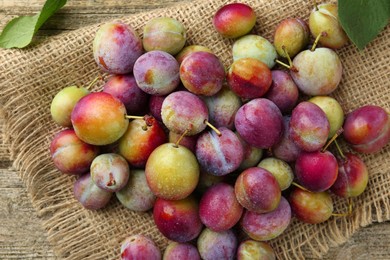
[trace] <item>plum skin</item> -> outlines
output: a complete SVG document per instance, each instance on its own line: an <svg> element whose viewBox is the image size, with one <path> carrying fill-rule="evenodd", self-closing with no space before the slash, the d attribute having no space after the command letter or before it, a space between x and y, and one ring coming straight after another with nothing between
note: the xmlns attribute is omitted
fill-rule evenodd
<svg viewBox="0 0 390 260"><path fill-rule="evenodd" d="M249 6L245 4L241 3L233 3L231 4L227 4L221 7L215 14L212 21L214 27L218 33L225 37L230 38L236 38L244 35L251 31L254 26L256 22L256 16L254 10Z"/></svg>
<svg viewBox="0 0 390 260"><path fill-rule="evenodd" d="M281 196L281 191L278 183L274 176L271 173L264 169L259 167L252 167L245 170L240 174L236 180L235 185L235 192L238 202L245 208L253 212L260 213L264 213L269 212L275 210L278 206L280 202Z"/></svg>
<svg viewBox="0 0 390 260"><path fill-rule="evenodd" d="M121 260L145 259L154 260L161 260L161 252L157 246L150 238L143 235L133 235L123 240L121 247Z"/></svg>
<svg viewBox="0 0 390 260"><path fill-rule="evenodd" d="M203 224L210 229L214 231L219 232L227 230L233 227L240 219L243 211L243 207L239 203L236 198L233 186L225 183L219 183L209 188L203 195L200 201L199 206L199 212L200 218Z"/></svg>
<svg viewBox="0 0 390 260"><path fill-rule="evenodd" d="M93 52L94 58L99 68L106 72L114 74L125 74L130 73L133 69L134 64L137 58L142 55L143 51L141 40L135 31L128 25L121 22L110 22L101 26L96 33L93 43Z"/></svg>
<svg viewBox="0 0 390 260"><path fill-rule="evenodd" d="M267 243L266 242L256 241L251 239L247 239L247 240L241 242L237 250L237 259L240 260L249 260L258 259L271 260L275 260L276 258L274 251L271 246Z"/></svg>
<svg viewBox="0 0 390 260"><path fill-rule="evenodd" d="M110 144L118 140L124 134L127 129L129 122L125 117L126 113L126 109L124 105L120 100L105 92L94 92L96 93L91 93L81 98L74 108L71 115L71 121L77 136L86 143L97 145L103 145Z"/></svg>
<svg viewBox="0 0 390 260"><path fill-rule="evenodd" d="M67 129L61 131L55 135L50 145L50 152L52 160L57 169L66 174L73 174L77 175L79 174L86 173L89 169L92 162L99 153L99 148L96 146L88 144L79 139L73 129Z"/></svg>
<svg viewBox="0 0 390 260"><path fill-rule="evenodd" d="M225 231L219 232L212 231L211 229L205 228L200 235L197 241L197 245L201 258L206 260L221 259L229 259L233 260L234 258L237 246L237 240L236 236L231 229Z"/></svg>
<svg viewBox="0 0 390 260"><path fill-rule="evenodd" d="M153 218L156 225L159 230L164 236L173 241L182 243L190 241L197 237L202 230L203 225L200 220L198 213L198 202L192 197L190 196L181 200L165 200L157 197L153 210Z"/></svg>
<svg viewBox="0 0 390 260"><path fill-rule="evenodd" d="M373 153L377 152L388 144L390 140L390 116L382 107L373 105L367 105L360 107L347 114L343 127L344 129L343 136L355 151L365 153Z"/></svg>
<svg viewBox="0 0 390 260"><path fill-rule="evenodd" d="M170 242L164 252L163 259L164 260L185 260L183 259L190 260L200 260L200 256L198 251L196 247L193 245L189 243L184 243Z"/></svg>
<svg viewBox="0 0 390 260"><path fill-rule="evenodd" d="M274 36L274 43L277 53L281 56L285 58L287 57L283 49L284 45L286 51L290 57L294 57L300 51L305 48L309 41L310 34L308 26L305 21L297 18L288 18L281 21L278 25L275 31Z"/></svg>
<svg viewBox="0 0 390 260"><path fill-rule="evenodd" d="M244 141L257 148L269 148L280 141L283 133L283 120L282 115L278 107L270 100L262 98L252 100L240 107L235 116L235 126L237 131ZM272 131L268 130L272 129Z"/></svg>
<svg viewBox="0 0 390 260"><path fill-rule="evenodd" d="M290 224L291 216L291 209L288 201L282 196L280 202L276 209L270 212L266 213L257 213L250 211L246 210L244 213L240 223L245 233L246 233L253 239L257 241L267 241L272 239L278 236L284 232Z"/></svg>

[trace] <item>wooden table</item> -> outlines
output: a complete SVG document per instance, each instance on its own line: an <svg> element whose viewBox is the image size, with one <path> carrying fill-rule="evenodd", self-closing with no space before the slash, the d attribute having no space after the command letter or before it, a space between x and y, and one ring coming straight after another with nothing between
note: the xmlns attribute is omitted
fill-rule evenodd
<svg viewBox="0 0 390 260"><path fill-rule="evenodd" d="M25 186L11 167L11 163L7 157L3 155L0 159L0 259L55 259L55 255L46 239L46 235L32 206ZM74 30L86 25L116 18L133 13L165 7L186 0L134 0L130 1L120 0L116 1L112 0L101 1L69 0L65 7L49 20L39 32L37 37L45 37L58 34L67 30ZM329 253L323 259L390 259L390 222L386 222L363 228L353 236L344 245L330 249ZM44 0L0 0L0 30L12 18L19 15L34 14L38 12L44 3ZM6 149L1 140L1 131L3 124L0 111L0 149Z"/></svg>

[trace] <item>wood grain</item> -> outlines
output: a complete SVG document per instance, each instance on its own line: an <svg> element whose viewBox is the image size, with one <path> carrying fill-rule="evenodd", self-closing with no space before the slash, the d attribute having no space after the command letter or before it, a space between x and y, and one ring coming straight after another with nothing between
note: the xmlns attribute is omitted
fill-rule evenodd
<svg viewBox="0 0 390 260"><path fill-rule="evenodd" d="M7 156L2 155L0 159L0 259L52 259L56 258L47 240L46 235L32 206L25 186L12 168ZM163 0L159 1L153 0L149 1L141 0L126 1L100 0L69 0L65 7L51 18L47 22L39 32L37 38L51 36L69 30L74 30L90 24L117 18L125 15L169 6L186 0ZM390 241L390 222L380 223L362 229L354 235L344 244L338 247L331 248L329 252L323 259L390 259L390 249L388 245ZM21 15L31 15L39 11L45 1L41 0L0 0L0 30L11 18ZM1 138L1 130L0 132L0 151L5 151L8 147ZM1 103L0 105L0 130L4 123L1 117Z"/></svg>

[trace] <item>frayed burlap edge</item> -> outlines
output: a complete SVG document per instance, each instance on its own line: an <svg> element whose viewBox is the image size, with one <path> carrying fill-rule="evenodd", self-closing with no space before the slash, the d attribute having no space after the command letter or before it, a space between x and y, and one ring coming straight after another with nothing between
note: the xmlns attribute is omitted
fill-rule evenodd
<svg viewBox="0 0 390 260"><path fill-rule="evenodd" d="M13 164L25 184L32 199L33 204L48 234L48 239L59 258L80 259L118 259L120 242L128 235L139 233L151 236L162 249L166 246L167 241L154 226L150 213L137 213L127 210L114 199L108 208L97 211L84 210L73 197L72 189L75 178L60 174L51 163L48 148L53 135L61 129L51 121L49 110L51 99L62 88L69 85L87 85L99 72L93 60L91 47L94 34L99 25L94 25L50 38L36 46L21 50L0 50L0 102L5 118L5 134L3 140L8 147ZM373 222L382 222L390 219L390 186L389 155L390 149L389 145L375 155L361 155L368 167L370 174L370 181L365 193L354 201L355 208L352 216L332 219L323 224L309 225L293 220L286 232L270 242L280 259L317 258L326 253L330 246L338 245L346 241L356 230ZM357 51L351 44L339 51L344 67L343 80L338 90L333 94L341 103L346 113L363 104L376 104L389 109L389 53L390 31L388 26L377 39L362 52ZM188 44L199 44L209 47L218 55L227 67L231 62L231 46L234 41L224 39L215 33L211 23L211 18L217 8L230 1L215 1L210 0L178 5L174 7L131 16L121 19L130 24L141 34L143 25L152 17L161 16L170 16L182 21L187 29L188 37ZM263 1L245 1L255 9L258 17L255 32L272 41L272 33L277 23L285 17L299 17L307 19L311 8L310 4L289 0ZM335 198L335 210L341 212L347 208L346 201ZM94 89L100 89L102 81Z"/></svg>

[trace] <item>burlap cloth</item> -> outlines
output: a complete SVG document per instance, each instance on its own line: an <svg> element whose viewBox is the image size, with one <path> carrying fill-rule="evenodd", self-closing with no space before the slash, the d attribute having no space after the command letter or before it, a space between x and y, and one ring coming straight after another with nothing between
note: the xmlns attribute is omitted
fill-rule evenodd
<svg viewBox="0 0 390 260"><path fill-rule="evenodd" d="M73 198L72 190L75 177L65 176L55 169L50 159L48 147L54 134L61 129L51 121L49 109L52 98L63 87L71 85L86 85L100 73L93 59L92 50L92 40L99 25L94 25L47 39L33 47L22 50L0 50L0 102L5 118L5 126L2 146L6 146L14 167L26 185L34 206L48 235L48 239L59 258L80 259L118 259L121 241L128 235L139 233L149 235L163 249L168 242L157 230L149 213L134 213L120 205L115 198L106 209L95 211L86 210ZM373 222L382 222L390 219L389 197L390 193L390 163L389 158L390 144L378 153L371 155L361 155L368 167L370 174L368 188L362 196L354 200L354 210L352 215L348 217L332 218L324 224L310 225L293 220L286 232L270 242L280 259L289 259L316 258L326 253L330 245L337 245L346 241L356 230ZM343 78L340 86L334 95L341 103L346 113L364 104L374 104L390 109L390 71L389 67L390 55L390 31L389 26L361 53L351 44L338 51L344 67ZM231 48L233 41L224 39L215 32L212 26L211 19L218 7L229 1L209 0L179 5L171 8L126 17L121 20L131 24L142 36L142 27L149 19L159 16L170 16L182 21L187 29L188 37L188 44L198 44L206 46L213 50L228 67L231 62ZM278 22L287 17L301 17L307 20L313 1L277 0L245 1L254 8L258 17L255 32L272 41L272 34ZM347 209L346 201L335 198L335 210L341 212ZM93 89L100 90L102 81Z"/></svg>

